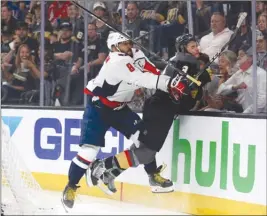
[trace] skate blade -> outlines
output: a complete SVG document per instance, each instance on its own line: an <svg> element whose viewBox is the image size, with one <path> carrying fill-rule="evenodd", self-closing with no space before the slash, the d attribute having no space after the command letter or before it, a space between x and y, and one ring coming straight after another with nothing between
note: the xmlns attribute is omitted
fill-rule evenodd
<svg viewBox="0 0 267 216"><path fill-rule="evenodd" d="M158 186L152 186L151 189L152 193L169 193L174 192L174 188L172 187L163 188Z"/></svg>
<svg viewBox="0 0 267 216"><path fill-rule="evenodd" d="M62 204L64 209L66 213L69 213L68 207L64 204L63 199L61 199Z"/></svg>
<svg viewBox="0 0 267 216"><path fill-rule="evenodd" d="M108 189L108 188L101 179L99 179L98 184L96 186L101 190L108 195L112 195L115 193L111 191Z"/></svg>
<svg viewBox="0 0 267 216"><path fill-rule="evenodd" d="M86 179L87 186L90 187L95 186L92 181L91 174L91 170L89 167L86 171L85 177Z"/></svg>

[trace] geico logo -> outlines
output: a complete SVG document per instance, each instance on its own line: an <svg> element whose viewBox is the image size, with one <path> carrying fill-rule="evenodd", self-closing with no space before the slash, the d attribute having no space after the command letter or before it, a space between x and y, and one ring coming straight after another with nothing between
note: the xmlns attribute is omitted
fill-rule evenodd
<svg viewBox="0 0 267 216"><path fill-rule="evenodd" d="M73 150L74 146L79 144L80 137L80 133L81 119L73 119L67 118L63 120L60 120L56 118L40 118L35 122L34 129L34 151L36 156L41 159L52 160L57 160L61 157L65 160L72 160L76 156L77 152ZM102 158L117 154L119 152L124 150L124 136L116 130L110 127L106 133L111 133L111 138L108 134L110 139L106 139L107 143L105 151L101 150L96 158ZM108 144L110 141L116 142L115 147ZM117 138L112 140L112 137ZM74 136L75 129L76 131Z"/></svg>

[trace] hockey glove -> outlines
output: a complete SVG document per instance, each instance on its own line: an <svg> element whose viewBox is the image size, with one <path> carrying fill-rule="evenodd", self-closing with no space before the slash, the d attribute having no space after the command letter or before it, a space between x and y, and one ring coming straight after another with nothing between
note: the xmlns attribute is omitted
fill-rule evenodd
<svg viewBox="0 0 267 216"><path fill-rule="evenodd" d="M182 76L180 75L176 75L174 78L170 79L168 86L169 93L172 98L178 101L178 100L182 98L183 95L187 95L187 83L186 79Z"/></svg>

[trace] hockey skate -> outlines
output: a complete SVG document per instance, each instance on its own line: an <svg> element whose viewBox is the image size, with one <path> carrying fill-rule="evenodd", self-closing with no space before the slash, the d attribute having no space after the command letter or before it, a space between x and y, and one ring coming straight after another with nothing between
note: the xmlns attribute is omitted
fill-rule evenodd
<svg viewBox="0 0 267 216"><path fill-rule="evenodd" d="M173 182L171 180L163 178L160 174L165 168L166 166L162 165L158 167L155 173L149 175L149 183L151 187L151 191L154 193L166 193L173 192L174 190L173 186Z"/></svg>
<svg viewBox="0 0 267 216"><path fill-rule="evenodd" d="M114 194L117 190L114 183L115 176L112 173L112 168L111 170L107 170L105 167L104 161L102 160L97 159L92 163L90 167L87 171L86 174L86 181L88 186L96 186L100 188L103 192L109 195L110 195Z"/></svg>
<svg viewBox="0 0 267 216"><path fill-rule="evenodd" d="M65 208L66 205L69 208L73 208L74 202L75 201L77 188L79 188L79 186L74 186L66 185L65 190L64 188L62 202Z"/></svg>

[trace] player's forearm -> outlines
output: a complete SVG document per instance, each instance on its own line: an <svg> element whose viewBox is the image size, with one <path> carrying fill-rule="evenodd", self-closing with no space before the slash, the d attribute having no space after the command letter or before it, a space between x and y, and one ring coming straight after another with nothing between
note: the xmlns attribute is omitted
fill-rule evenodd
<svg viewBox="0 0 267 216"><path fill-rule="evenodd" d="M155 75L148 73L142 73L138 75L140 76L131 76L129 80L129 82L133 84L134 85L150 89L157 89L161 90L165 92L168 92L168 88L167 88L170 78L169 76L163 75Z"/></svg>

